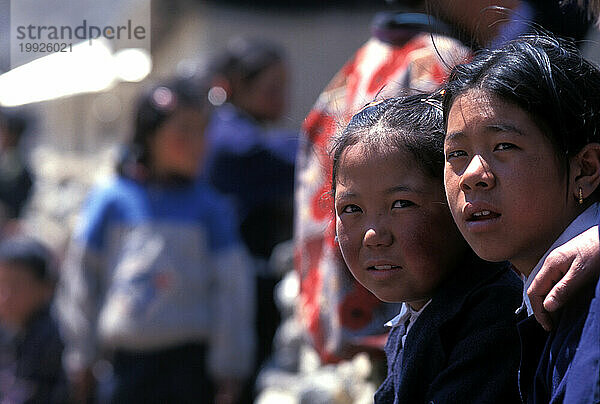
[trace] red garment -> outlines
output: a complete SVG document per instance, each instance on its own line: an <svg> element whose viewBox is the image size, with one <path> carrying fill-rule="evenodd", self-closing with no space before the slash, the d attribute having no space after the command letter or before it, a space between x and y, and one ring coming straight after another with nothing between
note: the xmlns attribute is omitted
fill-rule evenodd
<svg viewBox="0 0 600 404"><path fill-rule="evenodd" d="M373 339L367 337L385 333L383 324L397 313L399 305L384 304L354 280L344 263L334 239L335 223L332 200L329 194L331 187L331 161L327 154L328 142L334 132L343 128L353 114L371 100L400 95L407 90L433 91L443 81L449 72L449 67L465 60L469 51L456 40L428 33L419 33L400 46L391 45L374 38L370 39L336 75L322 93L304 122L296 169L296 195L295 264L301 278L300 316L311 337L314 345L324 361L329 362L343 358L351 352L356 352L356 346Z"/></svg>

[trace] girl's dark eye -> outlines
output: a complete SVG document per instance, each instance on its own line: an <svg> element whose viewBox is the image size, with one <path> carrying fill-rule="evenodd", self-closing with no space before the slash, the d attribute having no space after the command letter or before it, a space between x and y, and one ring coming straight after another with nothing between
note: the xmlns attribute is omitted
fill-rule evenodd
<svg viewBox="0 0 600 404"><path fill-rule="evenodd" d="M513 144L509 143L500 143L495 146L494 150L501 150L499 151L506 150L515 148L517 147Z"/></svg>
<svg viewBox="0 0 600 404"><path fill-rule="evenodd" d="M351 205L347 205L342 209L342 213L352 213L361 212L361 208L356 205L350 204Z"/></svg>
<svg viewBox="0 0 600 404"><path fill-rule="evenodd" d="M393 203L392 208L404 208L415 205L414 204L414 203L408 200L398 200Z"/></svg>
<svg viewBox="0 0 600 404"><path fill-rule="evenodd" d="M461 150L455 150L446 153L446 158L447 160L453 158L463 157L467 156L467 153L465 151Z"/></svg>

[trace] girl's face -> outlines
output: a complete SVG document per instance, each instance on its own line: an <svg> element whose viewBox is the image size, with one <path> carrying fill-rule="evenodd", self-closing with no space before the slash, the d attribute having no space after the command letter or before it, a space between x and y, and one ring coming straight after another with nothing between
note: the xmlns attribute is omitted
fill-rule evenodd
<svg viewBox="0 0 600 404"><path fill-rule="evenodd" d="M287 93L288 73L286 65L282 62L277 62L267 67L248 83L242 83L236 94L236 104L255 118L261 121L275 121L282 117L286 109L287 97Z"/></svg>
<svg viewBox="0 0 600 404"><path fill-rule="evenodd" d="M483 90L473 89L466 92L456 98L449 112L444 150L446 162L444 175L447 197L452 214L463 236L481 258L491 261L509 260L521 273L528 275L546 251L577 213L577 208L567 176L560 164L553 145L525 111Z"/></svg>
<svg viewBox="0 0 600 404"><path fill-rule="evenodd" d="M26 268L20 268L19 264L5 263L0 263L0 321L13 328L19 328L25 325L33 313L40 309L45 303L49 301L52 293L52 288L45 283L39 280Z"/></svg>
<svg viewBox="0 0 600 404"><path fill-rule="evenodd" d="M447 207L441 182L424 174L411 154L401 151L381 153L368 150L361 144L348 147L342 154L338 168L335 195L336 229L340 247L345 261L355 278L381 300L388 302L406 302L418 310L431 296L448 271L452 270L466 250L466 246L455 225Z"/></svg>
<svg viewBox="0 0 600 404"><path fill-rule="evenodd" d="M205 112L198 108L186 107L181 107L172 114L158 129L150 141L151 162L153 171L159 176L176 175L192 178L198 175L199 168L204 154L205 148L204 130L208 120Z"/></svg>

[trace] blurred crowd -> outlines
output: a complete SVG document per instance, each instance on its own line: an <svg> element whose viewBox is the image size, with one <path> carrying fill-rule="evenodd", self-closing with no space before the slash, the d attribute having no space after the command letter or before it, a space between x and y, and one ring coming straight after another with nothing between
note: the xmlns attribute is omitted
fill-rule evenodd
<svg viewBox="0 0 600 404"><path fill-rule="evenodd" d="M2 331L6 331L0 385L1 402L179 402L252 402L256 374L271 352L272 340L281 318L272 298L281 273L270 258L279 246L277 262L290 262L293 212L294 161L297 147L297 133L267 127L281 117L288 101L286 53L279 45L261 39L235 38L202 72L187 78L175 77L151 84L138 96L132 121L133 130L115 158L112 179L92 187L82 203L72 237L64 251L53 252L18 222L35 186L19 141L29 118L13 110L2 111L1 152L2 247L5 252L0 259ZM37 363L36 357L49 359Z"/></svg>
<svg viewBox="0 0 600 404"><path fill-rule="evenodd" d="M21 141L34 117L17 110L0 110L0 403L369 403L385 375L385 322L398 313L398 305L381 303L354 280L347 270L334 241L330 201L325 197L331 186L330 163L325 153L329 137L369 100L410 90L432 91L443 81L452 65L464 60L481 46L496 46L538 26L581 40L592 25L581 9L538 0L468 1L414 1L401 4L411 12L378 13L372 25L372 36L327 85L301 127L294 131L276 129L289 101L288 77L291 68L283 47L260 38L235 38L195 75L185 78L173 77L148 83L138 96L131 120L133 129L115 156L111 178L86 190L68 245L58 251L29 227L24 229L23 220L31 211L37 183Z"/></svg>

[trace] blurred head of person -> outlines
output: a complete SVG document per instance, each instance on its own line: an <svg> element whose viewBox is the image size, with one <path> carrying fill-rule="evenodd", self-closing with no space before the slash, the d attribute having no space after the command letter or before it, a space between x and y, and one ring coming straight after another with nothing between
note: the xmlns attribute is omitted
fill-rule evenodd
<svg viewBox="0 0 600 404"><path fill-rule="evenodd" d="M4 109L0 111L0 150L8 150L17 148L21 138L28 125L28 120L24 113L10 110Z"/></svg>
<svg viewBox="0 0 600 404"><path fill-rule="evenodd" d="M488 47L501 31L502 26L510 21L512 12L517 10L523 2L522 0L427 0L425 3L428 11L445 21L451 24L457 30L456 35L464 41L475 47Z"/></svg>
<svg viewBox="0 0 600 404"><path fill-rule="evenodd" d="M428 11L451 25L454 29L454 35L473 48L488 47L497 47L510 40L514 39L519 35L535 31L536 27L540 26L558 35L581 40L586 37L589 25L584 11L586 8L591 15L600 11L600 0L473 0L425 0L425 6ZM580 8L574 3L579 3Z"/></svg>
<svg viewBox="0 0 600 404"><path fill-rule="evenodd" d="M11 330L19 330L25 327L34 314L47 305L52 298L57 275L54 265L54 260L51 252L44 244L32 238L23 236L14 236L0 241L0 322Z"/></svg>
<svg viewBox="0 0 600 404"><path fill-rule="evenodd" d="M210 115L210 110L206 94L207 87L202 79L176 79L155 85L148 91L144 92L138 100L134 120L134 134L124 157L120 162L119 170L122 174L139 179L139 177L159 182L168 182L179 179L192 180L199 174L205 151L204 131Z"/></svg>
<svg viewBox="0 0 600 404"><path fill-rule="evenodd" d="M567 0L562 3L569 4L576 3L579 7L587 12L589 17L596 19L596 23L600 26L600 0Z"/></svg>
<svg viewBox="0 0 600 404"><path fill-rule="evenodd" d="M224 52L214 59L209 68L212 78L212 87L222 89L226 95L226 101L234 105L248 114L258 121L262 122L275 121L281 118L286 108L287 99L288 71L283 50L276 44L263 40L243 38L237 38L229 42Z"/></svg>

